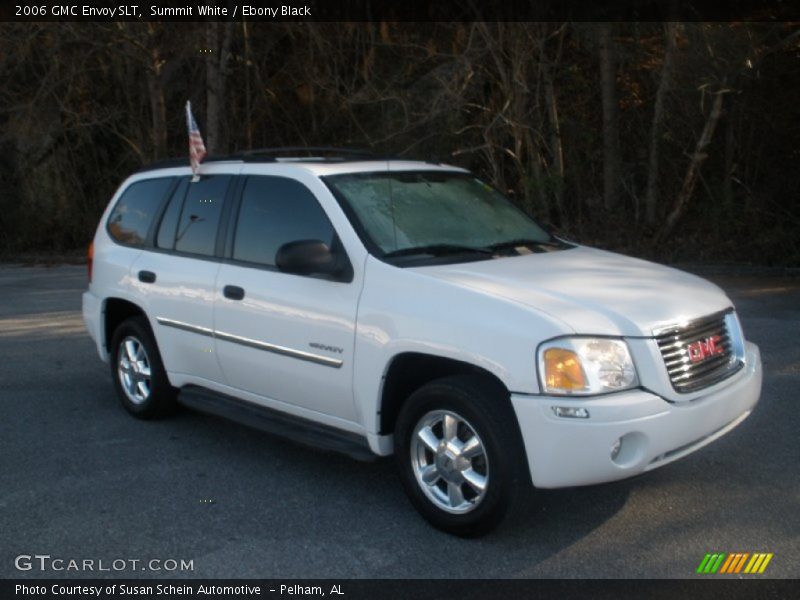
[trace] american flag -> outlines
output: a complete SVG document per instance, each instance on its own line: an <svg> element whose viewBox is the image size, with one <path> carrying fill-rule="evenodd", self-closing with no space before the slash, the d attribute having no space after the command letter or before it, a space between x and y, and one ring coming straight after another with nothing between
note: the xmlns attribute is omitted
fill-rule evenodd
<svg viewBox="0 0 800 600"><path fill-rule="evenodd" d="M200 163L206 155L206 149L198 126L192 114L190 101L187 101L186 106L187 123L189 140L189 150L190 162L193 174L197 177L197 173Z"/></svg>

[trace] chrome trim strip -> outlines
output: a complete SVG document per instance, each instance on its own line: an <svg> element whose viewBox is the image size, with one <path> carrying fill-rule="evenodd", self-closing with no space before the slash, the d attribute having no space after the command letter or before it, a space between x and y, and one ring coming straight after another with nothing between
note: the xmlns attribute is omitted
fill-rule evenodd
<svg viewBox="0 0 800 600"><path fill-rule="evenodd" d="M193 325L179 321L162 317L157 317L157 322L162 325L197 334L216 338L221 340L302 360L334 368L341 368L343 360L328 357L256 340L219 331Z"/></svg>
<svg viewBox="0 0 800 600"><path fill-rule="evenodd" d="M249 347L270 352L335 368L340 368L344 362L339 359L335 359L324 356L256 340L218 331L214 332L216 338Z"/></svg>
<svg viewBox="0 0 800 600"><path fill-rule="evenodd" d="M179 321L162 317L157 317L156 319L159 324L190 332L210 337L214 337L214 333L213 330Z"/></svg>
<svg viewBox="0 0 800 600"><path fill-rule="evenodd" d="M652 330L652 337L660 337L666 334L682 331L682 330L699 326L707 322L710 324L717 320L722 320L729 313L731 313L735 310L731 307L707 316L685 321L680 323L676 323L658 328Z"/></svg>
<svg viewBox="0 0 800 600"><path fill-rule="evenodd" d="M738 352L736 337L741 335L741 329L734 309L731 307L707 316L652 330L656 344L661 355L666 372L674 390L680 393L691 393L707 388L732 376L744 366L742 352ZM720 336L723 352L719 355L694 363L690 359L687 346L712 335Z"/></svg>

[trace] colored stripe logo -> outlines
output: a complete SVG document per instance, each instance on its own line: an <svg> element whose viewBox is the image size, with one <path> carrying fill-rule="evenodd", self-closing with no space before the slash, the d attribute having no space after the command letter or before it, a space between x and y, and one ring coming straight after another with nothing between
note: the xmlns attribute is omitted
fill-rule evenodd
<svg viewBox="0 0 800 600"><path fill-rule="evenodd" d="M696 570L697 574L762 574L774 555L774 553L707 553Z"/></svg>

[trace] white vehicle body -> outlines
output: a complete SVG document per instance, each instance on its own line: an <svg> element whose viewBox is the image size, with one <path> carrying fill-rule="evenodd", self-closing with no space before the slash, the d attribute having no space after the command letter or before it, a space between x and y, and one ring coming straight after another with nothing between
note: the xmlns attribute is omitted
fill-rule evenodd
<svg viewBox="0 0 800 600"><path fill-rule="evenodd" d="M145 171L127 179L110 203L94 238L94 274L83 300L83 317L102 359L109 360L106 307L110 299L121 299L139 307L150 323L172 386L195 385L361 436L376 455L393 453L393 433L384 425L387 377L398 356L418 355L458 361L492 375L507 388L524 442L531 481L535 487L552 488L607 482L639 474L686 455L730 431L750 414L759 398L762 373L758 347L744 340L731 302L718 287L698 277L652 263L581 246L562 251L452 264L399 267L373 257L322 176L373 171L459 171L454 167L402 161L252 163L232 161L203 164L202 174L269 175L295 179L312 192L334 227L352 267L352 280L345 283L260 269L213 257L200 258L121 245L110 237L106 224L119 196L132 182L155 177L186 177L189 167ZM543 391L536 350L545 341L574 335L621 338L627 343L639 383L634 389L586 397L549 395ZM726 323L735 368L718 381L692 392L675 390L655 335L666 328L683 326L716 314ZM232 285L248 290L239 302L225 297L223 287ZM143 283L136 275L144 270L159 274L155 283ZM556 413L563 408L585 409L579 417Z"/></svg>

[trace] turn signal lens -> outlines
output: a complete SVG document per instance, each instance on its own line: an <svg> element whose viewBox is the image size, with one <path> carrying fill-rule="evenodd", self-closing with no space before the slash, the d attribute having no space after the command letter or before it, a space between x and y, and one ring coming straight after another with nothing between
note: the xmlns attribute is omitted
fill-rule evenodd
<svg viewBox="0 0 800 600"><path fill-rule="evenodd" d="M587 409L582 407L570 407L554 406L552 409L555 415L562 418L572 418L587 419L591 417Z"/></svg>
<svg viewBox="0 0 800 600"><path fill-rule="evenodd" d="M545 378L548 389L575 390L582 390L586 388L586 378L577 355L574 351L561 348L549 348L544 353Z"/></svg>
<svg viewBox="0 0 800 600"><path fill-rule="evenodd" d="M622 339L576 336L556 338L540 345L537 354L537 361L540 381L543 392L554 395L587 396L630 389L638 386L638 379L631 355L626 342Z"/></svg>

